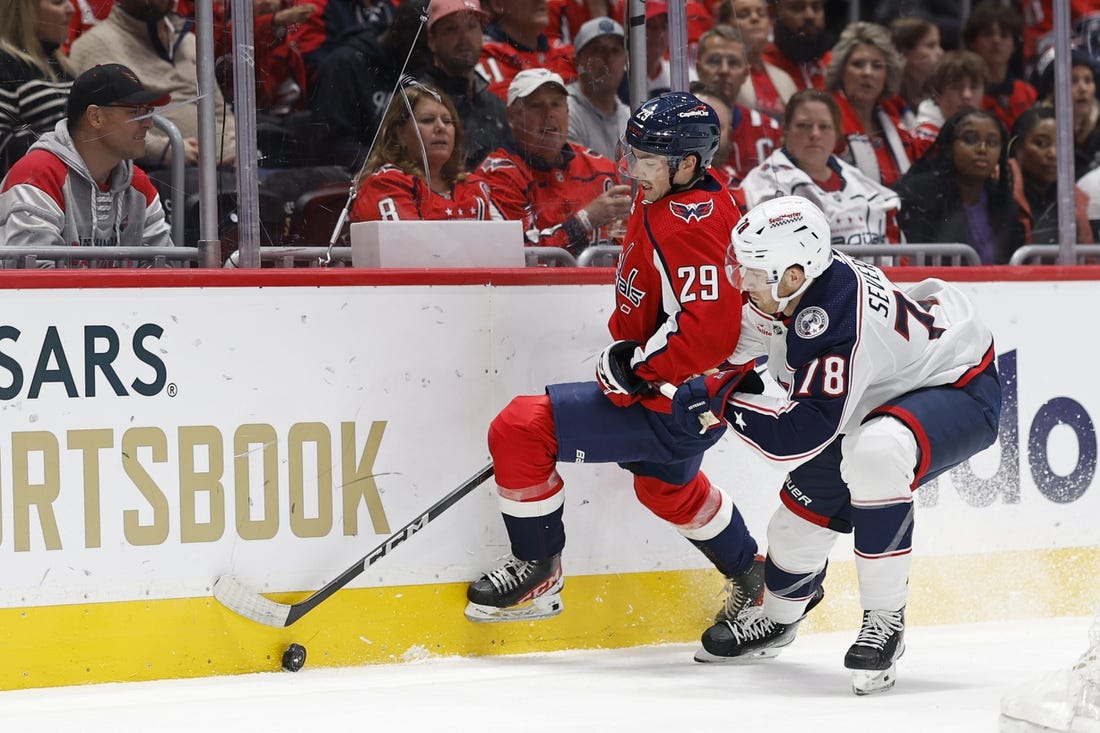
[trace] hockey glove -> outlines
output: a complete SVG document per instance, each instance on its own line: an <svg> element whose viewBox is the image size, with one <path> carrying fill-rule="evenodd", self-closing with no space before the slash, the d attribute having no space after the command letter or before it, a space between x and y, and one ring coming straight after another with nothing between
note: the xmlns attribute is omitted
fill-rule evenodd
<svg viewBox="0 0 1100 733"><path fill-rule="evenodd" d="M720 371L692 378L680 385L672 399L672 416L675 423L686 432L702 434L715 425L725 425L725 420L723 414L726 403L733 392L746 392L760 394L763 390L763 382L753 368L749 367L743 370Z"/></svg>
<svg viewBox="0 0 1100 733"><path fill-rule="evenodd" d="M635 351L641 344L636 341L620 340L612 343L603 350L598 360L596 372L597 381L605 395L616 405L625 406L637 401L638 397L648 390L649 384L635 374L630 364L631 359Z"/></svg>

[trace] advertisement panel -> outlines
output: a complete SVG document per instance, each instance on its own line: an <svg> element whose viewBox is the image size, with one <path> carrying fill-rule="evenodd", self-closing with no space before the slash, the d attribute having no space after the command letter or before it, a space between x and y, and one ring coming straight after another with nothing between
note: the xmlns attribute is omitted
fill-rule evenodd
<svg viewBox="0 0 1100 733"><path fill-rule="evenodd" d="M89 615L140 641L110 666L73 678L78 662L0 678L0 687L251 670L263 667L232 638L281 639L232 616L209 598L212 581L231 572L259 591L280 594L317 589L488 462L485 434L490 419L516 394L540 392L548 383L591 379L612 303L610 273L540 279L530 272L495 278L483 273L462 278L410 275L393 282L375 275L320 276L308 286L281 276L247 275L233 279L168 276L150 288L115 279L104 287L35 287L0 290L0 413L0 560L5 568L0 604L6 619L44 619L3 640L39 652L49 629L64 624L86 633ZM464 585L509 551L491 480L361 576L331 602L329 616L301 623L325 640L329 664L401 658L420 631L405 623L410 614L429 614L446 638L437 652L499 653L507 640L514 650L691 639L721 584L700 553L636 502L629 475L614 466L565 465L568 587L599 590L565 598L583 611L542 629L471 629L460 617ZM1065 313L1089 313L1096 282L1082 281L961 282L994 332L1005 397L1001 437L989 450L918 492L917 558L947 568L981 568L978 585L1020 570L1020 558L1038 559L1031 575L1017 573L1018 593L1096 598L1065 552L1092 557L1098 544L1095 415L1100 414L1100 390L1078 374L1090 355L1084 328ZM783 474L728 435L705 457L704 470L733 495L762 545ZM635 602L668 582L698 577L710 585L698 598L688 580L687 619L669 616L625 634L610 621L591 633L592 603L619 617ZM178 644L150 645L165 617L182 618L218 641L196 658L180 659ZM364 648L358 606L368 596L379 608L387 642ZM840 541L832 559L842 588L852 544ZM216 671L196 660L220 655L224 664ZM1068 576L1048 571L1062 564Z"/></svg>

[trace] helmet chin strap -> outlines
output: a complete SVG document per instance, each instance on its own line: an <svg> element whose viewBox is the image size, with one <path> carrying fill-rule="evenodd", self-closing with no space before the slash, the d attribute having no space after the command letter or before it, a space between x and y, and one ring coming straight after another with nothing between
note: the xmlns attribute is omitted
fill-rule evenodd
<svg viewBox="0 0 1100 733"><path fill-rule="evenodd" d="M799 288L795 292L783 297L778 296L778 290L782 277L772 285L771 292L773 298L778 304L776 310L777 313L783 313L786 309L790 301L802 295L812 283L813 279L807 277Z"/></svg>
<svg viewBox="0 0 1100 733"><path fill-rule="evenodd" d="M675 165L672 164L671 159L669 159L669 172L668 176L669 190L670 193L677 190L677 185L674 181L674 177L679 171L680 166L682 162L682 158L677 161Z"/></svg>
<svg viewBox="0 0 1100 733"><path fill-rule="evenodd" d="M674 182L674 177L678 174L683 158L674 166L670 163L669 168L669 183L670 193L678 192L692 187L702 176L705 169L698 163L702 162L696 157L697 162L695 175L686 184L679 184Z"/></svg>

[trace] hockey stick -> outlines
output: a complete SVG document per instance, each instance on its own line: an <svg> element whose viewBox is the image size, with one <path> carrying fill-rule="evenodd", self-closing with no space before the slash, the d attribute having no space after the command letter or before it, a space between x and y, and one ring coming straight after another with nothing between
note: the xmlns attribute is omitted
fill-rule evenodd
<svg viewBox="0 0 1100 733"><path fill-rule="evenodd" d="M233 575L221 575L213 585L213 595L220 603L233 612L258 623L277 628L290 626L414 534L418 532L493 475L493 464L489 463L476 474L392 535L336 578L300 602L288 605L276 602L247 588Z"/></svg>

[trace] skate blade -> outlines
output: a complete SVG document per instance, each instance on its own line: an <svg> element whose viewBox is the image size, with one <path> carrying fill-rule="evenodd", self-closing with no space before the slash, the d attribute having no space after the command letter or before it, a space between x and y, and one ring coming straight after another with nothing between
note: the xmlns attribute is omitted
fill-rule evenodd
<svg viewBox="0 0 1100 733"><path fill-rule="evenodd" d="M529 602L505 608L501 608L468 602L463 615L470 621L477 623L491 623L539 620L553 617L559 615L563 610L563 603L559 593L552 593L537 598Z"/></svg>
<svg viewBox="0 0 1100 733"><path fill-rule="evenodd" d="M887 691L894 687L896 680L896 664L892 663L887 670L851 670L853 691L858 697Z"/></svg>
<svg viewBox="0 0 1100 733"><path fill-rule="evenodd" d="M762 649L746 654L735 656L722 656L713 654L701 647L695 653L694 660L699 663L738 664L749 664L777 657L784 647L780 646Z"/></svg>

